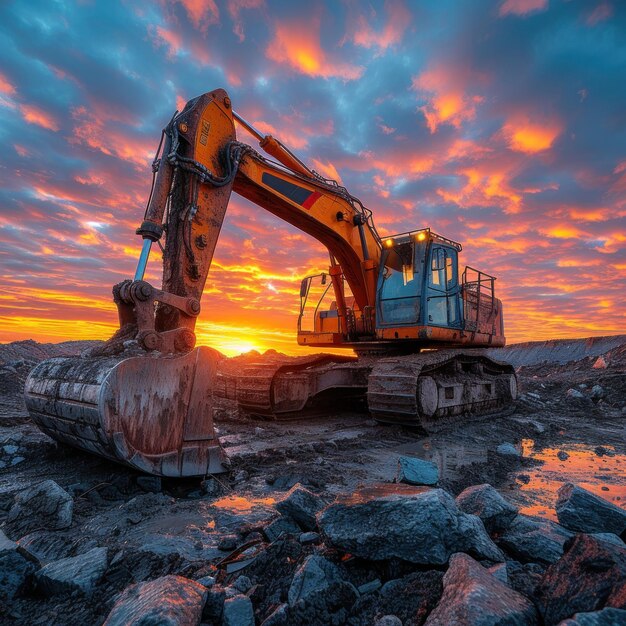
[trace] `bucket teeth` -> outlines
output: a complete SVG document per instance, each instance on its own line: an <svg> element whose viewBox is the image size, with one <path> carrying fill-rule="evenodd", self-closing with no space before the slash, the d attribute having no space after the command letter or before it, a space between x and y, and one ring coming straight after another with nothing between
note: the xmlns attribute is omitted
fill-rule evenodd
<svg viewBox="0 0 626 626"><path fill-rule="evenodd" d="M196 476L225 471L226 456L215 434L212 413L213 389L218 353L202 346L182 356L166 356L149 354L50 359L39 364L30 373L25 386L26 405L32 418L42 431L59 441L154 475L175 477Z"/></svg>

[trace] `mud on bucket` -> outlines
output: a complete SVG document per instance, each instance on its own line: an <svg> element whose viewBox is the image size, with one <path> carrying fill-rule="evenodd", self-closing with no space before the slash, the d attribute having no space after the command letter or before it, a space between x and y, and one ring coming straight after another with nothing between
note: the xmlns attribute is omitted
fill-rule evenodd
<svg viewBox="0 0 626 626"><path fill-rule="evenodd" d="M198 476L225 471L226 456L215 434L212 413L214 383L219 354L208 347L199 347L184 355L164 356L157 353L115 357L55 358L42 362L32 370L25 384L26 405L32 418L42 431L59 441L157 476L178 477Z"/></svg>

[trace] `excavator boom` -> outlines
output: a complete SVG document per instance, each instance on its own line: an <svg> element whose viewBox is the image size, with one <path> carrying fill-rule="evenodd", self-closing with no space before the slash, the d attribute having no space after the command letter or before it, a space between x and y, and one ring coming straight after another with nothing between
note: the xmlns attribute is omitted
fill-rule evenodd
<svg viewBox="0 0 626 626"><path fill-rule="evenodd" d="M226 91L219 89L189 101L165 128L153 167L155 177L143 220L137 232L144 240L135 275L112 288L121 327L104 345L77 359L53 359L39 364L31 373L25 385L26 406L41 429L58 440L153 474L165 476L192 476L223 471L228 463L215 435L212 414L213 393L236 399L244 411L266 417L288 417L317 408L330 399L367 402L376 419L437 428L445 417L500 410L515 397L515 375L510 367L491 360L483 353L443 351L424 360L418 352L425 347L504 345L501 304L494 296L493 278L478 272L478 279L458 281L458 245L425 229L380 240L370 211L342 186L315 173L276 138L264 136L234 111ZM226 361L214 349L195 348L195 324L200 312L200 301L232 191L316 239L329 250L329 272L319 277L331 299L328 309L315 305L312 330L302 324L314 277L302 281L298 341L303 345L353 348L362 358L321 355L292 359L265 358L241 368ZM165 238L161 289L143 280L153 245ZM235 120L257 138L267 157L236 138Z"/></svg>

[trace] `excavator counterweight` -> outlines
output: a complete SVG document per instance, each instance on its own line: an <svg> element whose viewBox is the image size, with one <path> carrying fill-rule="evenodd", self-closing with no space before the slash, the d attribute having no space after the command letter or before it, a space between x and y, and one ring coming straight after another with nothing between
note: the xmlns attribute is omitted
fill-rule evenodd
<svg viewBox="0 0 626 626"><path fill-rule="evenodd" d="M228 462L214 431L212 404L215 395L236 400L241 410L256 417L286 419L345 406L368 408L375 419L435 430L455 424L453 420L503 411L516 399L516 376L511 366L490 359L485 348L504 345L502 304L495 296L495 278L472 268L459 272L459 244L424 228L381 239L374 225L372 212L342 186L315 173L276 138L263 135L236 113L225 90L219 89L192 99L166 126L153 165L155 177L143 220L137 232L144 240L135 275L112 288L121 327L111 339L80 358L50 359L34 368L25 385L26 404L36 425L57 440L154 475L179 477L224 472ZM200 302L224 217L233 191L314 238L329 251L329 272L302 280L297 338L301 346L352 349L359 357L264 355L258 362L227 360L210 348L196 347L195 324L200 312ZM162 287L158 289L143 279L153 245L164 238ZM274 161L236 138L235 121L259 140L259 145Z"/></svg>

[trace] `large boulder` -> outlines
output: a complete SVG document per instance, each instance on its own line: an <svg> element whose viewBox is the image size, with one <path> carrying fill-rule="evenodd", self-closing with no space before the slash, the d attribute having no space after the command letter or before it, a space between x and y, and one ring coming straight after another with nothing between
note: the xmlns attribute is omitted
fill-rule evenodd
<svg viewBox="0 0 626 626"><path fill-rule="evenodd" d="M556 511L559 522L565 527L574 531L589 533L613 533L619 536L626 532L626 511L598 496L572 483L568 483L559 488Z"/></svg>
<svg viewBox="0 0 626 626"><path fill-rule="evenodd" d="M37 587L40 592L47 596L77 591L89 594L105 573L108 561L106 547L96 547L83 554L73 557L69 557L48 563L37 572L36 577Z"/></svg>
<svg viewBox="0 0 626 626"><path fill-rule="evenodd" d="M372 560L381 560L397 558L419 564L444 565L454 552L467 552L482 560L503 561L504 556L491 540L479 518L473 515L468 515L459 510L452 496L439 488L412 494L395 494L375 496L368 500L356 498L336 502L325 509L318 517L319 527L330 544L353 555Z"/></svg>
<svg viewBox="0 0 626 626"><path fill-rule="evenodd" d="M171 575L130 586L120 596L105 621L105 626L144 626L150 624L166 624L170 626L197 626L200 622L207 592L204 586L194 581L178 576Z"/></svg>
<svg viewBox="0 0 626 626"><path fill-rule="evenodd" d="M439 472L438 468L434 463L414 457L400 456L398 460L398 468L396 478L396 482L414 485L423 485L432 486L436 485L439 479Z"/></svg>
<svg viewBox="0 0 626 626"><path fill-rule="evenodd" d="M562 621L558 626L623 626L626 622L626 610L611 608L605 608L600 611L581 613L575 614L572 618Z"/></svg>
<svg viewBox="0 0 626 626"><path fill-rule="evenodd" d="M485 527L490 533L504 530L508 528L518 513L518 509L502 497L498 491L489 484L482 484L469 487L456 497L456 503L461 510L466 513L476 515L482 520Z"/></svg>
<svg viewBox="0 0 626 626"><path fill-rule="evenodd" d="M16 539L29 532L43 528L53 530L68 528L72 524L73 498L53 480L47 480L39 484L18 493L14 499L14 503L9 512L5 528L8 535Z"/></svg>
<svg viewBox="0 0 626 626"><path fill-rule="evenodd" d="M622 598L621 589L626 579L626 550L614 545L585 534L579 534L567 543L564 555L555 563L548 567L537 591L538 603L546 624L555 624L576 613L597 611L608 605L617 608L626 608L626 598ZM623 606L614 606L618 601L625 602ZM610 601L611 596L615 597Z"/></svg>
<svg viewBox="0 0 626 626"><path fill-rule="evenodd" d="M276 503L276 509L284 515L290 517L294 520L305 530L314 530L316 527L316 515L325 505L323 501L313 493L299 484L295 484L289 491L283 499Z"/></svg>
<svg viewBox="0 0 626 626"><path fill-rule="evenodd" d="M538 624L538 617L534 605L526 598L501 582L467 554L454 554L450 560L450 566L443 579L443 596L426 621L425 626L494 626L499 625L522 626Z"/></svg>
<svg viewBox="0 0 626 626"><path fill-rule="evenodd" d="M12 602L13 598L28 587L33 574L37 568L35 559L30 558L15 542L11 541L0 530L0 604Z"/></svg>
<svg viewBox="0 0 626 626"><path fill-rule="evenodd" d="M526 563L531 562L549 564L558 560L562 556L564 543L572 537L573 533L550 521L530 517L520 514L515 519L506 531L498 537L497 544L516 559L521 562Z"/></svg>

